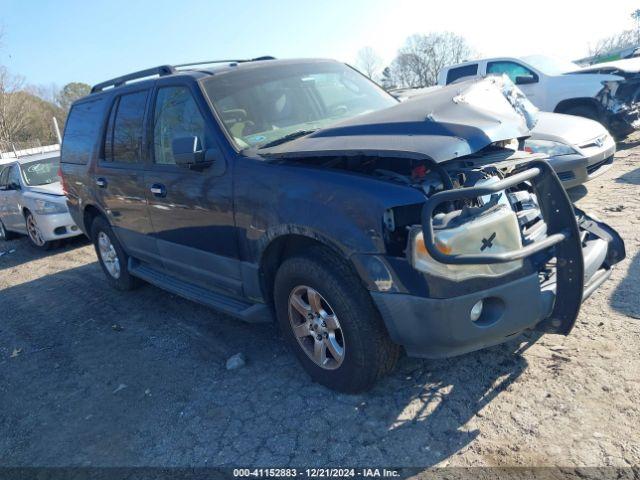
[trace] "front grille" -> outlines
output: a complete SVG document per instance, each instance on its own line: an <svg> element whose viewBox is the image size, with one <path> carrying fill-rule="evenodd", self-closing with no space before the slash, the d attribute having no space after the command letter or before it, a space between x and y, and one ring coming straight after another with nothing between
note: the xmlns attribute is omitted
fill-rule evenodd
<svg viewBox="0 0 640 480"><path fill-rule="evenodd" d="M588 166L587 167L587 172L590 176L592 174L600 168L604 166L609 165L613 163L613 156L611 156L606 159Z"/></svg>

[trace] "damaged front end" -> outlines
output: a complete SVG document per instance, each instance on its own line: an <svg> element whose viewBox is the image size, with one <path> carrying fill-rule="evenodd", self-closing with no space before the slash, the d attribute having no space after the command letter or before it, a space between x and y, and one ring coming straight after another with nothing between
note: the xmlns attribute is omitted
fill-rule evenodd
<svg viewBox="0 0 640 480"><path fill-rule="evenodd" d="M608 278L612 267L625 257L624 243L614 230L574 208L554 170L541 156L518 150L535 123L537 111L511 83L491 76L479 82L470 81L450 86L391 108L358 117L261 152L265 158L308 164L345 171L403 185L421 193L422 202L392 206L380 214L386 252L355 254L351 256L384 320L391 338L413 356L435 358L457 355L500 343L528 329L568 335L574 325L583 300ZM374 188L385 188L377 181Z"/></svg>
<svg viewBox="0 0 640 480"><path fill-rule="evenodd" d="M479 181L473 186L438 192L429 198L423 207L421 226L412 229L409 253L412 263L419 268L437 275L446 275L445 271L435 268L440 265L452 268L454 273L474 271L476 276L500 276L524 268L524 261L528 262L527 269L538 273L540 290L540 301L550 309L544 319L535 325L536 330L552 333L568 334L574 325L582 301L609 277L611 267L625 257L624 244L618 234L607 226L574 209L565 191L552 168L545 161L535 160L517 164L505 175L499 164L486 165L479 170L491 172L488 180ZM480 313L480 319L486 326L498 321L505 299L480 299L493 305L490 311Z"/></svg>
<svg viewBox="0 0 640 480"><path fill-rule="evenodd" d="M632 133L640 128L640 74L637 73L633 74L624 74L624 80L620 81L607 81L603 82L603 87L596 97L603 110L604 119L611 133L618 137L623 137ZM622 75L618 71L617 75Z"/></svg>

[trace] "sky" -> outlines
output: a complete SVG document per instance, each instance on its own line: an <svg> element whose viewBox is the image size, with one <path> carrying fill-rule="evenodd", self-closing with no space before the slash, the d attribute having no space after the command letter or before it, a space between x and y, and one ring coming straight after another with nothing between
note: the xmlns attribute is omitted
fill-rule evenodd
<svg viewBox="0 0 640 480"><path fill-rule="evenodd" d="M12 73L24 76L29 84L61 86L74 80L91 84L137 70L159 65L202 60L241 58L271 55L281 58L304 57L326 57L354 63L358 49L372 46L387 64L410 34L447 30L464 36L473 48L484 56L547 54L567 60L587 56L589 47L599 39L633 27L630 13L640 6L640 0L529 1L477 0L428 1L424 0L274 0L270 1L226 0L157 0L153 1L91 0L0 0L0 25L3 30L0 60Z"/></svg>

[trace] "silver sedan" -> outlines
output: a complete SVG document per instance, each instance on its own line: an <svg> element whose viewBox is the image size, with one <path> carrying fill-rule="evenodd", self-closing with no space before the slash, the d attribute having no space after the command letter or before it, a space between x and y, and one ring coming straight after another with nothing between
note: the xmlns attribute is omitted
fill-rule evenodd
<svg viewBox="0 0 640 480"><path fill-rule="evenodd" d="M8 240L15 234L26 234L33 246L45 250L51 248L58 240L79 235L82 233L72 219L68 211L62 186L58 175L59 163L59 152L50 152L45 154L31 155L0 164L0 240Z"/></svg>

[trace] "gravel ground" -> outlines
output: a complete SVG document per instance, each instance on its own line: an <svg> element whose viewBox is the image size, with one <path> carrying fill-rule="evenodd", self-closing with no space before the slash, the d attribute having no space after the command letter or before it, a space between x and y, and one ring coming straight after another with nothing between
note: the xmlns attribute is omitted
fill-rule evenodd
<svg viewBox="0 0 640 480"><path fill-rule="evenodd" d="M126 294L109 289L89 243L81 238L47 254L33 251L24 238L0 245L0 289L0 465L173 466L237 465L286 466L318 465L385 466L638 466L640 462L640 254L640 139L621 144L614 168L585 188L571 192L581 207L590 210L618 230L626 241L627 258L614 272L611 280L585 303L574 331L568 337L527 335L503 345L453 359L434 361L402 359L397 370L366 395L351 396L336 394L310 382L270 325L246 325L150 286ZM244 353L246 366L229 372L224 363L235 353Z"/></svg>

